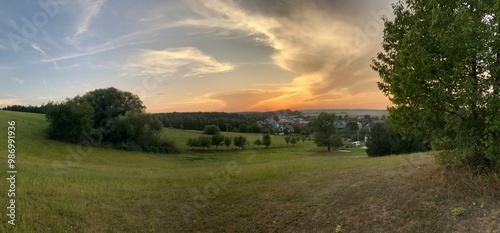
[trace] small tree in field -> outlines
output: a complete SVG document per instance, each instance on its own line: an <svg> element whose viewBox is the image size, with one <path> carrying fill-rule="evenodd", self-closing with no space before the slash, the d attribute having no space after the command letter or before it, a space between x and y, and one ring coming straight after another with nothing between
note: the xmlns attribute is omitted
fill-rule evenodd
<svg viewBox="0 0 500 233"><path fill-rule="evenodd" d="M243 136L238 136L233 139L234 145L240 148L244 148L247 144L247 141L245 137Z"/></svg>
<svg viewBox="0 0 500 233"><path fill-rule="evenodd" d="M311 124L314 130L314 141L318 147L322 146L327 147L328 151L331 151L331 148L335 146L338 141L334 136L336 131L335 124L335 118L336 120L335 114L330 114L323 112L318 115L318 116L315 120L311 122Z"/></svg>
<svg viewBox="0 0 500 233"><path fill-rule="evenodd" d="M303 136L300 138L303 143L305 142L306 138L307 137Z"/></svg>
<svg viewBox="0 0 500 233"><path fill-rule="evenodd" d="M290 139L290 143L293 145L295 145L298 141L298 139L294 136Z"/></svg>
<svg viewBox="0 0 500 233"><path fill-rule="evenodd" d="M268 134L264 134L266 135L263 135L262 141L263 145L266 145L264 146L269 147L271 144L271 136Z"/></svg>
<svg viewBox="0 0 500 233"><path fill-rule="evenodd" d="M291 137L289 136L285 136L284 139L287 145L290 143L291 139Z"/></svg>
<svg viewBox="0 0 500 233"><path fill-rule="evenodd" d="M262 141L260 139L256 139L253 144L256 146L261 146L262 145Z"/></svg>
<svg viewBox="0 0 500 233"><path fill-rule="evenodd" d="M230 137L224 137L224 145L228 148L232 143L232 141Z"/></svg>
<svg viewBox="0 0 500 233"><path fill-rule="evenodd" d="M197 140L198 140L199 144L200 147L205 148L210 148L212 144L212 142L211 137L207 136L199 136Z"/></svg>
<svg viewBox="0 0 500 233"><path fill-rule="evenodd" d="M204 133L210 135L214 135L220 133L220 128L216 125L206 125L204 128Z"/></svg>
<svg viewBox="0 0 500 233"><path fill-rule="evenodd" d="M199 141L195 138L189 138L187 141L186 145L192 148L195 147L200 147L200 145Z"/></svg>
<svg viewBox="0 0 500 233"><path fill-rule="evenodd" d="M220 134L216 134L211 137L211 144L215 146L216 150L217 150L218 146L222 145L222 144L224 141L225 137L219 133Z"/></svg>

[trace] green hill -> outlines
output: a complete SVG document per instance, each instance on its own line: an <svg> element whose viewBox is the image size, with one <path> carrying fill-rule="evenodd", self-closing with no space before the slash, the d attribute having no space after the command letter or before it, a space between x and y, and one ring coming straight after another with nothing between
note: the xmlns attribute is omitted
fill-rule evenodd
<svg viewBox="0 0 500 233"><path fill-rule="evenodd" d="M207 153L193 152L185 149L185 140L201 132L165 129L163 137L174 139L185 151L180 154L150 154L80 146L44 139L44 130L47 126L43 115L0 111L0 151L7 151L7 121L16 120L16 226L7 225L8 188L7 159L5 153L0 162L3 176L0 185L5 194L0 196L0 202L4 207L0 219L0 232L210 232L332 232L339 224L348 232L500 232L500 184L487 177L471 177L464 173L445 172L433 164L433 158L426 154L417 154L376 158L367 158L360 150L349 153L332 153L318 152L310 142L287 147L276 144L283 138L274 135L275 148L238 150L233 148ZM452 208L465 207L465 215L458 217L452 215Z"/></svg>

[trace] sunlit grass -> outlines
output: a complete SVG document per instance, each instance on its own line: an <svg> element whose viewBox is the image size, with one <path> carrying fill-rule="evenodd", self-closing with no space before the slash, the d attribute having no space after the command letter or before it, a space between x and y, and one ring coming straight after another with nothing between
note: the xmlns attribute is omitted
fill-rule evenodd
<svg viewBox="0 0 500 233"><path fill-rule="evenodd" d="M448 209L454 206L467 206L468 197L479 203L484 203L486 207L468 212L460 221L475 222L480 211L489 217L498 215L499 205L494 196L485 197L473 191L475 186L463 190L450 184L458 181L452 178L440 179L439 170L432 163L432 157L422 154L368 158L361 148L353 148L350 153L334 152L329 153L316 147L310 142L286 146L283 137L273 136L272 140L277 144L282 140L283 144L267 148L252 149L220 148L217 152L213 148L208 152L191 151L184 147L181 154L151 154L99 148L87 148L46 139L42 135L47 125L42 115L0 111L0 132L6 132L7 120L16 120L17 136L17 227L7 226L7 215L1 214L0 232L146 232L227 231L332 232L340 223L347 232L361 232L371 230L375 232L410 232L453 231L464 225L457 225ZM166 129L162 137L174 139L180 146L187 138L201 135L201 132ZM6 151L6 134L2 133L0 139L0 151ZM6 195L0 195L0 203L5 206L9 203ZM263 136L258 134L244 134L251 140ZM0 185L5 191L7 186L6 179L0 179ZM240 133L226 133L232 137ZM491 224L499 225L496 219ZM495 232L493 226L487 230ZM0 164L6 165L5 158ZM485 185L479 181L476 185ZM491 184L487 190L494 188Z"/></svg>

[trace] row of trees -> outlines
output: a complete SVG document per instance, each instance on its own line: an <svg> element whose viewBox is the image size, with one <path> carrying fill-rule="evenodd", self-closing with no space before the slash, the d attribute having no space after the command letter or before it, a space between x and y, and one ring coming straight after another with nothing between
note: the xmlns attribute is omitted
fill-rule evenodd
<svg viewBox="0 0 500 233"><path fill-rule="evenodd" d="M215 146L216 150L220 146L224 145L227 147L231 146L232 143L236 146L240 148L245 148L245 146L249 144L248 143L247 139L243 136L238 136L233 138L225 136L224 136L219 133L220 134L215 134L211 136L203 135L198 136L200 137L194 138L189 138L186 143L188 147L195 148L193 147L210 148L211 146Z"/></svg>
<svg viewBox="0 0 500 233"><path fill-rule="evenodd" d="M43 104L40 106L34 106L30 105L26 106L22 105L14 105L3 107L2 110L15 111L20 112L39 113L44 114L45 112L45 105Z"/></svg>
<svg viewBox="0 0 500 233"><path fill-rule="evenodd" d="M164 125L156 118L149 114L144 113L145 107L139 97L128 92L124 92L114 88L108 88L106 89L99 89L89 92L82 96L77 96L71 99L67 99L63 102L55 103L50 102L46 107L46 118L49 123L48 136L53 139L74 143L85 142L90 145L111 147L129 150L137 150L162 153L170 153L179 152L173 142L160 140L160 135Z"/></svg>
<svg viewBox="0 0 500 233"><path fill-rule="evenodd" d="M165 127L180 129L197 130L204 130L205 125L215 125L226 131L248 133L257 133L261 132L261 128L257 125L257 121L265 119L267 115L265 114L247 114L235 113L213 112L175 113L168 113L154 114L158 117Z"/></svg>

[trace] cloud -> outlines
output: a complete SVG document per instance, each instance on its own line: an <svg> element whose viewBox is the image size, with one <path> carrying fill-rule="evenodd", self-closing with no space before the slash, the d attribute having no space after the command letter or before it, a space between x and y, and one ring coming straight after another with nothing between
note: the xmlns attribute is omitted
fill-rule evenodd
<svg viewBox="0 0 500 233"><path fill-rule="evenodd" d="M274 49L272 60L279 67L297 74L296 78L292 81L293 86L282 90L302 92L304 95L293 95L298 97L323 101L326 94L343 92L347 95L356 95L366 93L380 93L374 80L376 73L370 69L369 65L376 52L381 50L380 44L383 33L383 24L380 18L383 14L391 18L389 0L383 1L318 0L314 1L272 1L257 0L253 1L204 1L200 3L190 2L199 17L182 21L180 24L215 30L238 31L254 38L256 42L261 43Z"/></svg>
<svg viewBox="0 0 500 233"><path fill-rule="evenodd" d="M24 103L19 100L21 99L16 99L10 98L12 99L0 99L0 107L4 107L14 105L24 105Z"/></svg>
<svg viewBox="0 0 500 233"><path fill-rule="evenodd" d="M235 68L229 63L220 62L209 56L197 49L192 47L184 47L182 48L160 50L143 50L137 55L132 58L124 67L127 70L133 74L141 76L144 75L149 75L167 77L195 77L202 76L206 74L226 72Z"/></svg>
<svg viewBox="0 0 500 233"><path fill-rule="evenodd" d="M16 77L10 77L9 79L21 85L23 85L25 81Z"/></svg>
<svg viewBox="0 0 500 233"><path fill-rule="evenodd" d="M262 109L274 110L283 107L278 104L273 100L279 99L289 94L288 92L279 90L240 90L242 91L228 92L213 93L205 95L206 99L219 101L221 105L221 110L228 111L248 111Z"/></svg>
<svg viewBox="0 0 500 233"><path fill-rule="evenodd" d="M72 44L78 43L76 41L80 36L88 31L93 18L98 15L101 10L101 8L105 2L105 0L84 0L80 2L82 11L83 12L77 24L76 28L76 32L71 36L66 39Z"/></svg>

